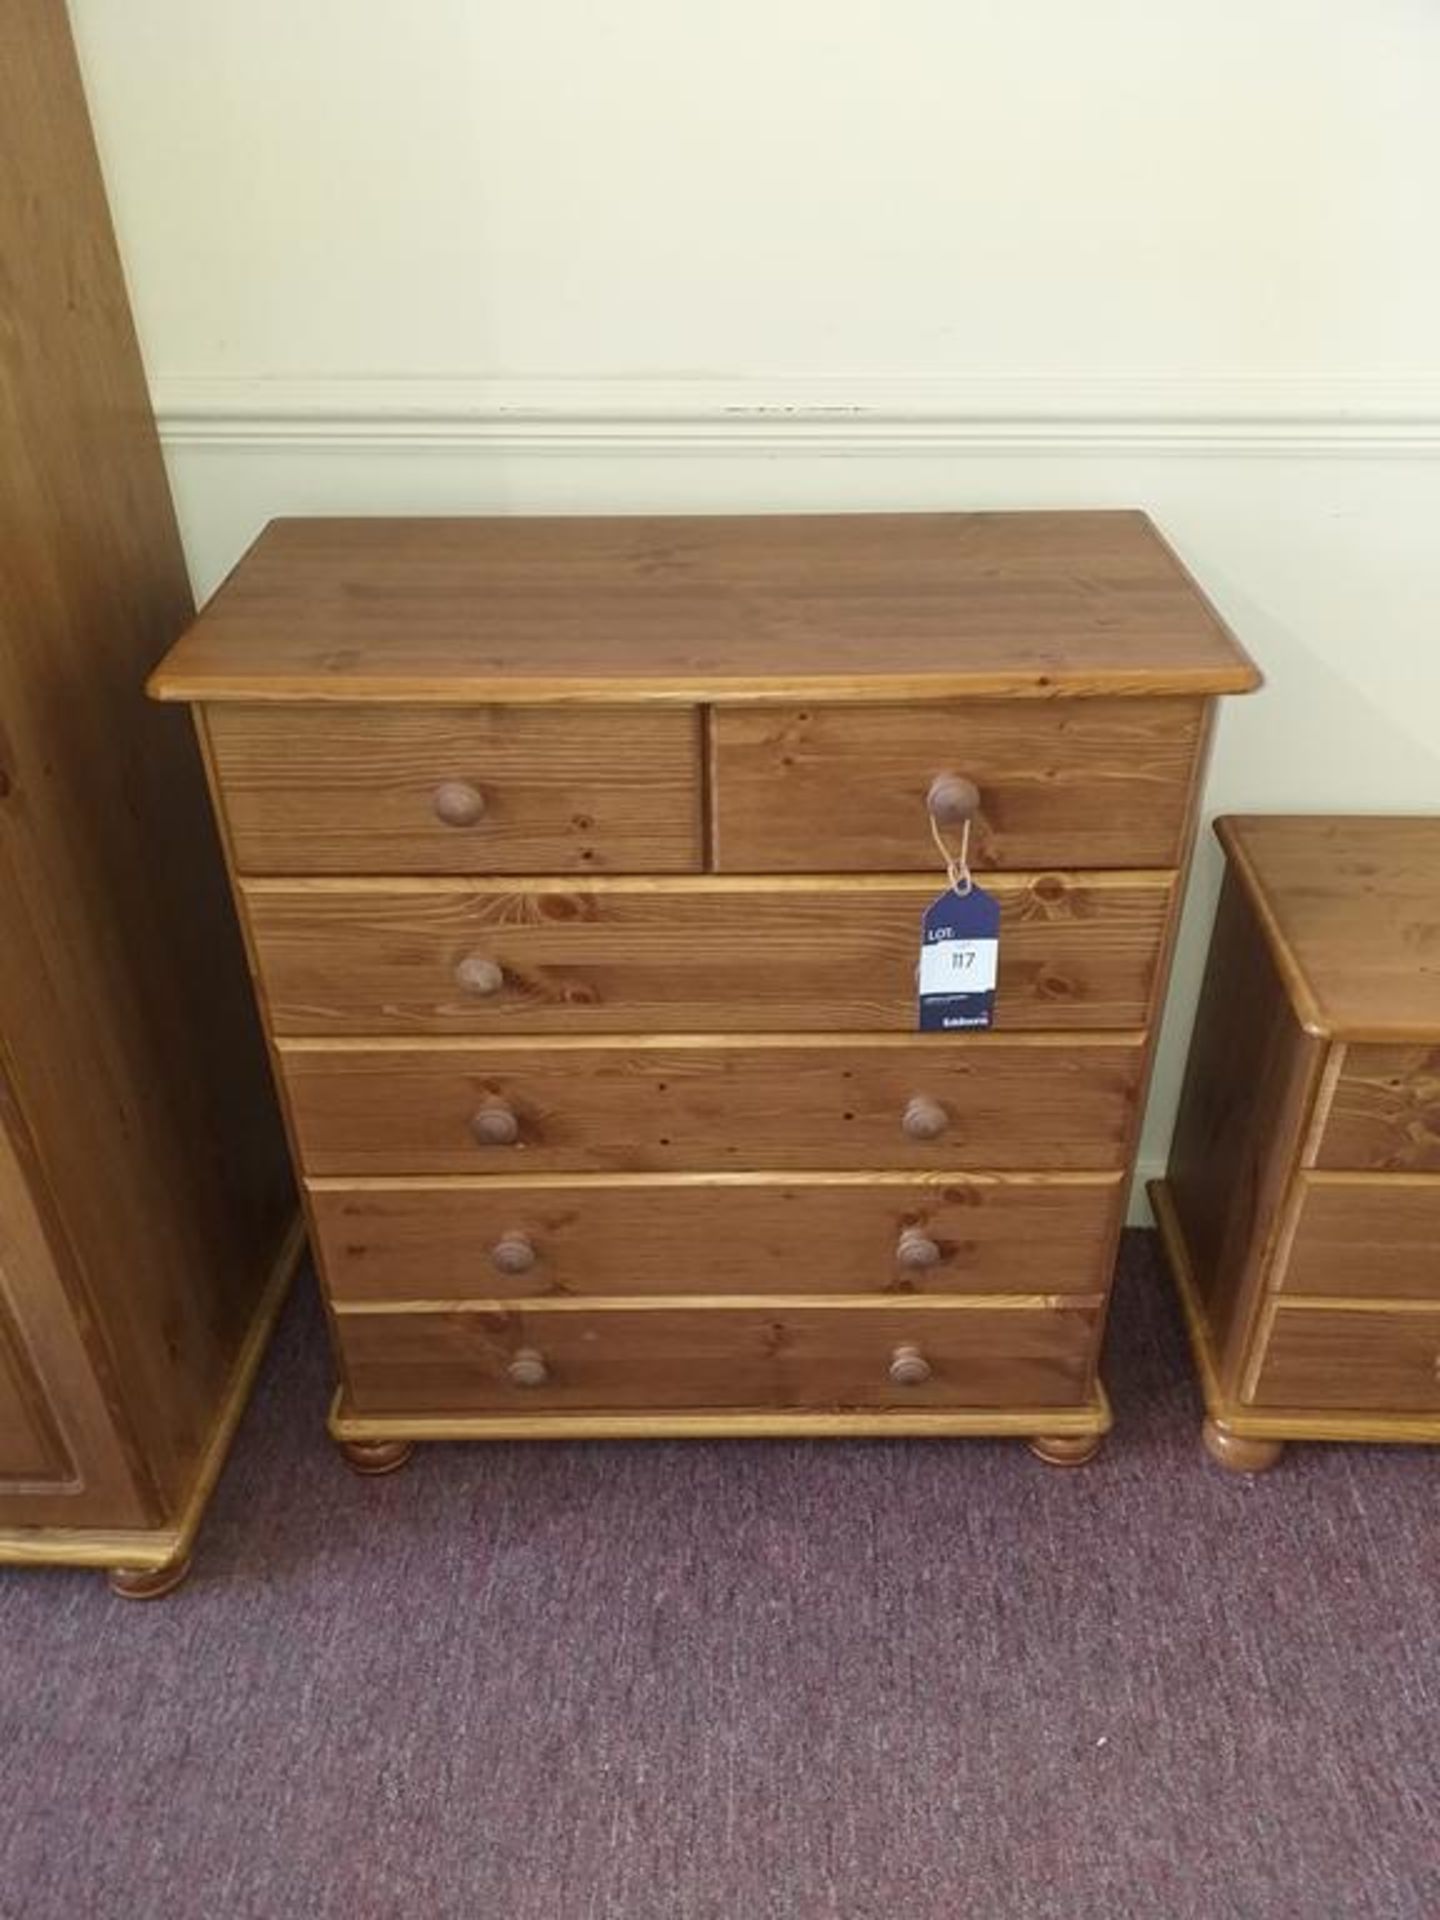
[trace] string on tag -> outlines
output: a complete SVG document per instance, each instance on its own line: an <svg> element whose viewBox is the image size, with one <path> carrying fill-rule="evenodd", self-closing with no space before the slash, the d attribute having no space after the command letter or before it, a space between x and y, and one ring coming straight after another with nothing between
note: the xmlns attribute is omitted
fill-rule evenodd
<svg viewBox="0 0 1440 1920"><path fill-rule="evenodd" d="M973 881L968 862L971 826L969 816L963 822L959 854L951 852L932 813L930 820L933 840L944 862L951 890L962 899L972 891Z"/></svg>

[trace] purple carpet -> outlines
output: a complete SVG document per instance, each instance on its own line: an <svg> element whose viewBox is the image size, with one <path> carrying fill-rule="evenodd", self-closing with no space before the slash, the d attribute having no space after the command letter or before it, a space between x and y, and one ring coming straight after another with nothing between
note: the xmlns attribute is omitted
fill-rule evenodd
<svg viewBox="0 0 1440 1920"><path fill-rule="evenodd" d="M1424 1450L1296 1448L1268 1479L1246 1484L1205 1464L1177 1319L1149 1237L1129 1236L1107 1365L1118 1426L1099 1462L1077 1473L1046 1469L1013 1442L587 1444L433 1448L389 1481L352 1478L323 1439L327 1359L309 1287L289 1311L205 1528L191 1586L149 1607L111 1601L97 1575L0 1572L0 1911L7 1920L250 1920L1090 1920L1327 1920L1440 1916L1440 1558L1435 1509L1440 1457Z"/></svg>

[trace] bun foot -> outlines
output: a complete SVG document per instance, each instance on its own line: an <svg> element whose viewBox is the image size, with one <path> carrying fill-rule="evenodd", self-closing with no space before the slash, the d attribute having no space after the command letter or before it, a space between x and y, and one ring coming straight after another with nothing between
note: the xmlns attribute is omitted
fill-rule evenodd
<svg viewBox="0 0 1440 1920"><path fill-rule="evenodd" d="M191 1560L186 1556L157 1568L136 1569L126 1568L112 1569L107 1576L110 1589L118 1597L134 1600L158 1599L174 1591L186 1580L190 1570Z"/></svg>
<svg viewBox="0 0 1440 1920"><path fill-rule="evenodd" d="M375 1477L395 1472L406 1465L413 1451L413 1443L408 1441L353 1441L339 1440L337 1444L342 1458L352 1471L362 1476Z"/></svg>
<svg viewBox="0 0 1440 1920"><path fill-rule="evenodd" d="M1066 1468L1082 1466L1094 1458L1102 1445L1102 1436L1098 1434L1080 1434L1076 1435L1036 1436L1028 1441L1029 1448L1039 1459L1053 1466Z"/></svg>
<svg viewBox="0 0 1440 1920"><path fill-rule="evenodd" d="M1207 1417L1202 1428L1202 1443L1209 1456L1222 1467L1234 1473L1253 1475L1267 1471L1275 1465L1284 1451L1284 1441L1240 1436L1220 1422Z"/></svg>

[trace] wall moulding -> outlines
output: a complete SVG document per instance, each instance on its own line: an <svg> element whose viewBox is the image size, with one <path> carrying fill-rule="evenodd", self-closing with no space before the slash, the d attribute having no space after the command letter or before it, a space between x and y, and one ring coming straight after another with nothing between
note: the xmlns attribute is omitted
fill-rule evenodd
<svg viewBox="0 0 1440 1920"><path fill-rule="evenodd" d="M1440 452L1440 375L1409 379L1260 377L1246 379L998 377L994 379L860 376L628 377L330 377L161 374L151 384L162 437L169 446L397 447L485 446L516 453L737 451L771 453L1063 452L1388 457L1433 457Z"/></svg>

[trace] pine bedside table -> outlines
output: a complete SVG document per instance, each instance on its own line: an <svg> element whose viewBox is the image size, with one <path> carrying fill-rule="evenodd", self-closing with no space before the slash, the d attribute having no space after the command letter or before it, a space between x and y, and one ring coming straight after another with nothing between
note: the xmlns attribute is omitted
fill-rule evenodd
<svg viewBox="0 0 1440 1920"><path fill-rule="evenodd" d="M387 1471L416 1440L467 1437L724 1434L1014 1434L1057 1464L1088 1458L1109 1421L1096 1360L1214 696L1253 687L1257 674L1144 516L1116 513L729 519L280 521L268 528L152 680L159 698L193 701L306 1201L341 1376L331 1429L358 1469ZM920 915L947 885L935 835L967 838L971 867L1000 905L999 979L993 1031L917 1033Z"/></svg>
<svg viewBox="0 0 1440 1920"><path fill-rule="evenodd" d="M1216 825L1228 862L1166 1180L1150 1189L1186 1312L1207 1406L1204 1440L1216 1460L1245 1473L1272 1466L1287 1440L1440 1441L1440 818L1223 818Z"/></svg>

